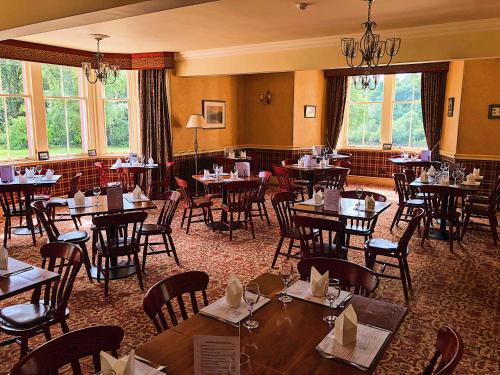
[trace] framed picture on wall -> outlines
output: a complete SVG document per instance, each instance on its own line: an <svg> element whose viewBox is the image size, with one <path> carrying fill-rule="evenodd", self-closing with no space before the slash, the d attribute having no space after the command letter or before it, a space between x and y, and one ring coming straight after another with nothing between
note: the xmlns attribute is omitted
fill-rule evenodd
<svg viewBox="0 0 500 375"><path fill-rule="evenodd" d="M93 157L97 156L97 153L95 149L89 149L88 152L88 156Z"/></svg>
<svg viewBox="0 0 500 375"><path fill-rule="evenodd" d="M42 161L47 160L49 160L49 152L47 151L41 151L43 152L38 152L38 160Z"/></svg>
<svg viewBox="0 0 500 375"><path fill-rule="evenodd" d="M447 116L449 117L453 117L454 109L454 103L455 99L454 97L450 97L449 99L448 97L448 103Z"/></svg>
<svg viewBox="0 0 500 375"><path fill-rule="evenodd" d="M500 104L490 104L489 107L488 118L491 119L500 119Z"/></svg>
<svg viewBox="0 0 500 375"><path fill-rule="evenodd" d="M312 105L305 105L304 108L304 118L316 118L316 106Z"/></svg>
<svg viewBox="0 0 500 375"><path fill-rule="evenodd" d="M202 105L203 115L205 119L206 123L203 129L221 129L226 127L226 102L217 100L202 100Z"/></svg>

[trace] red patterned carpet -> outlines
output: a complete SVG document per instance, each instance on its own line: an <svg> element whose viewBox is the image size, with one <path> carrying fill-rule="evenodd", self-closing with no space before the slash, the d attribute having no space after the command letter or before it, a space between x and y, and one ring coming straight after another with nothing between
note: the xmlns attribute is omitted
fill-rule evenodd
<svg viewBox="0 0 500 375"><path fill-rule="evenodd" d="M456 374L500 374L500 247L494 248L490 234L470 231L461 247L456 245L455 254L450 253L447 244L431 240L421 247L417 234L412 240L409 260L414 288L407 316L376 370L375 374L420 374L433 353L433 345L438 328L443 324L448 324L457 329L464 339L465 353ZM181 264L179 268L173 260L165 254L148 258L147 271L144 277L146 289L164 277L188 270L201 270L210 274L209 297L212 300L222 295L229 274L234 273L247 281L269 270L277 241L278 228L273 214L271 218L273 225L269 227L259 220L255 220L257 239L253 240L249 232L237 231L233 242L229 242L228 235L210 231L201 224L194 224L190 235L179 229L181 212L175 218L173 234ZM70 301L71 316L68 322L71 330L96 324L117 324L126 330L121 353L125 353L152 337L156 332L142 310L142 295L135 277L110 282L110 297L104 299L103 286L95 282L91 284L81 270ZM404 224L392 233L388 230L395 208L395 194L390 189L373 187L365 187L386 194L393 203L389 210L383 213L377 224L376 235L396 240L402 232ZM38 247L33 247L28 237L14 237L9 246L10 255L36 265L40 264ZM399 304L405 304L399 280L382 279L375 297ZM13 345L0 348L0 374L6 374L18 358L18 345ZM30 294L26 293L15 298L1 302L0 307L29 300ZM362 263L362 257L359 251L352 251L349 256L350 260ZM30 341L31 346L39 345L44 340L42 335ZM72 229L72 224L59 225L62 231ZM148 221L155 221L157 212L151 212ZM90 221L85 219L84 228L88 230ZM53 329L53 336L61 334L58 329ZM39 245L45 242L45 237L39 239ZM273 207L268 203L270 214ZM319 318L316 324L323 324ZM7 337L0 334L2 340Z"/></svg>

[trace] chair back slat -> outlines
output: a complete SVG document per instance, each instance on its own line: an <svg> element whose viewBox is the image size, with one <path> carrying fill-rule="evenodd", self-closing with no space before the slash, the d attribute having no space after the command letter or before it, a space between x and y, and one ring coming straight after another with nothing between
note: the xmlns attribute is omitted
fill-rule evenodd
<svg viewBox="0 0 500 375"><path fill-rule="evenodd" d="M81 172L78 172L76 175L71 178L70 183L70 187L68 191L67 197L69 198L73 198L76 193L77 193L79 189L79 185L82 174Z"/></svg>
<svg viewBox="0 0 500 375"><path fill-rule="evenodd" d="M292 230L293 226L293 222L292 218L294 214L291 208L293 207L295 199L295 195L290 192L280 192L273 195L271 199L271 202L276 214L277 219L279 224L281 234L285 234Z"/></svg>
<svg viewBox="0 0 500 375"><path fill-rule="evenodd" d="M260 179L261 179L258 191L256 197L257 200L260 201L264 200L268 185L269 185L269 181L272 175L272 173L268 171L264 171L259 173Z"/></svg>
<svg viewBox="0 0 500 375"><path fill-rule="evenodd" d="M421 375L451 375L459 363L463 355L464 347L461 336L454 330L450 326L444 325L439 329L435 345L436 349L433 357Z"/></svg>
<svg viewBox="0 0 500 375"><path fill-rule="evenodd" d="M409 199L410 199L410 192L408 187L408 183L406 177L404 173L394 173L393 176L395 184L396 191L398 195L398 204L403 206L405 202Z"/></svg>
<svg viewBox="0 0 500 375"><path fill-rule="evenodd" d="M426 215L435 218L447 220L454 220L457 218L459 202L460 204L465 197L465 193L461 189L452 186L434 185L422 185L420 188L421 193L423 193L424 198Z"/></svg>
<svg viewBox="0 0 500 375"><path fill-rule="evenodd" d="M39 222L42 226L46 232L50 242L55 242L60 234L56 226L48 212L47 207L47 203L44 201L36 201L31 204L31 206Z"/></svg>
<svg viewBox="0 0 500 375"><path fill-rule="evenodd" d="M413 216L408 223L408 225L405 230L398 243L397 252L401 254L407 253L410 240L420 223L423 218L424 214L424 209L418 208L413 211Z"/></svg>
<svg viewBox="0 0 500 375"><path fill-rule="evenodd" d="M237 212L249 212L251 209L252 203L256 196L260 185L260 181L235 181L233 182L228 182L224 187L227 193L227 205L230 211Z"/></svg>
<svg viewBox="0 0 500 375"><path fill-rule="evenodd" d="M98 173L100 183L101 187L104 187L108 185L109 181L106 171L105 172L104 166L102 162L95 162L94 164Z"/></svg>
<svg viewBox="0 0 500 375"><path fill-rule="evenodd" d="M278 181L279 188L281 192L291 192L291 185L290 178L288 172L288 171L285 167L279 166L274 165L273 168L274 173Z"/></svg>
<svg viewBox="0 0 500 375"><path fill-rule="evenodd" d="M341 167L336 167L329 170L325 173L325 178L324 187L330 189L343 190L346 182L349 169Z"/></svg>
<svg viewBox="0 0 500 375"><path fill-rule="evenodd" d="M187 181L180 178L176 176L175 179L177 185L179 189L184 202L184 206L188 208L192 208L196 205L195 204L194 200L188 188L188 184Z"/></svg>
<svg viewBox="0 0 500 375"><path fill-rule="evenodd" d="M124 192L129 192L133 190L137 185L144 191L146 187L147 168L139 167L127 167L125 168L118 168L117 171L120 177L120 181Z"/></svg>
<svg viewBox="0 0 500 375"><path fill-rule="evenodd" d="M180 193L175 191L167 191L164 195L164 203L161 211L156 224L162 225L164 227L169 228L173 219L180 199Z"/></svg>

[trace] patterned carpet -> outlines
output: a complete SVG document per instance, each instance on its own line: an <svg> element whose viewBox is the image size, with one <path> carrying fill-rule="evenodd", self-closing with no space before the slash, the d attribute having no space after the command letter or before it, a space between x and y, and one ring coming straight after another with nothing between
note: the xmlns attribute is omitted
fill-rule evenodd
<svg viewBox="0 0 500 375"><path fill-rule="evenodd" d="M448 324L457 329L464 339L465 353L456 374L500 374L500 248L494 248L490 234L470 231L466 237L462 247L456 245L455 254L450 253L447 243L430 240L421 248L418 234L412 239L409 260L414 288L407 316L376 370L375 374L419 374L432 356L436 332L442 324ZM229 242L228 235L210 231L201 224L194 224L189 235L179 229L182 212L178 212L175 218L173 235L182 265L177 267L173 259L164 254L148 258L147 270L144 278L146 290L159 280L173 274L189 270L201 270L210 274L209 297L212 301L223 294L228 275L234 273L247 281L269 270L277 241L278 226L273 214L271 218L273 226L269 227L263 222L256 220L257 239L253 240L249 232L237 231L233 242ZM120 353L125 353L151 338L156 332L142 310L142 295L136 277L110 282L110 297L104 298L103 285L89 282L82 270L76 282L70 304L71 315L68 322L71 330L96 324L108 324L119 325L125 329L125 338ZM393 203L389 210L383 213L377 224L376 236L397 240L404 228L404 224L393 232L388 231L396 207L395 194L391 189L365 185L365 188L385 194ZM11 256L36 265L40 264L38 248L32 246L29 237L13 236L9 250ZM375 297L399 304L405 304L400 281L382 279ZM0 374L6 374L18 358L18 345L0 348ZM0 307L29 300L30 294L26 293L0 303ZM349 259L361 263L362 257L360 251L351 251ZM43 335L29 341L31 346L37 346L44 341ZM72 223L58 225L63 230L72 230ZM147 221L154 221L158 212L151 212ZM84 228L88 230L90 223L89 219L84 219ZM58 329L53 329L53 336L61 334ZM45 242L45 237L38 240L39 245ZM273 207L268 203L270 214ZM6 336L0 335L2 341Z"/></svg>

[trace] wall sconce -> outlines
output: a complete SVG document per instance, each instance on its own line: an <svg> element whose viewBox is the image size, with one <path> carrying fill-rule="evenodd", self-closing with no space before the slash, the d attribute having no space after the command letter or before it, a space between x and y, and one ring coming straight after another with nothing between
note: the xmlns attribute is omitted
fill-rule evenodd
<svg viewBox="0 0 500 375"><path fill-rule="evenodd" d="M259 99L261 103L262 104L266 105L271 104L272 96L272 95L270 91L266 91L268 92L259 95Z"/></svg>

